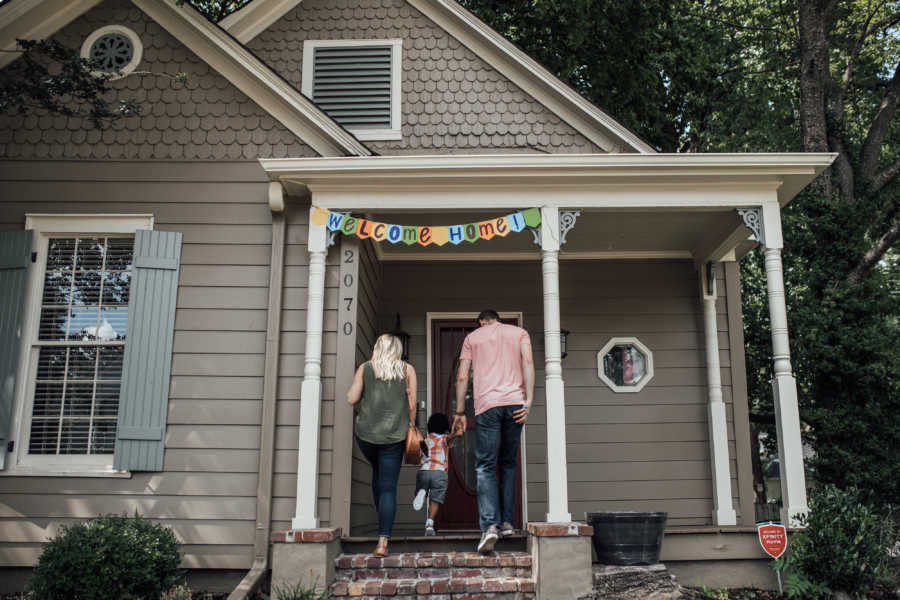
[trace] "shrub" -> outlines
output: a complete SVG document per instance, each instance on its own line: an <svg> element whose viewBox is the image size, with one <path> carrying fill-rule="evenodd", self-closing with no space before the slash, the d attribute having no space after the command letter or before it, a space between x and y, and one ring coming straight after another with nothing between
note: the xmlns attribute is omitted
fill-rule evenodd
<svg viewBox="0 0 900 600"><path fill-rule="evenodd" d="M179 567L180 557L176 538L169 528L148 521L135 514L134 518L123 516L105 516L66 527L46 545L32 574L29 588L35 600L158 600L162 594L177 584L181 578Z"/></svg>
<svg viewBox="0 0 900 600"><path fill-rule="evenodd" d="M776 564L778 570L788 570L787 586L789 595L804 597L823 597L832 592L842 591L862 596L868 594L878 582L884 581L889 575L890 547L893 542L893 521L875 508L862 502L860 491L854 488L841 490L831 484L812 493L810 497L810 513L804 520L807 529L792 535L788 550Z"/></svg>

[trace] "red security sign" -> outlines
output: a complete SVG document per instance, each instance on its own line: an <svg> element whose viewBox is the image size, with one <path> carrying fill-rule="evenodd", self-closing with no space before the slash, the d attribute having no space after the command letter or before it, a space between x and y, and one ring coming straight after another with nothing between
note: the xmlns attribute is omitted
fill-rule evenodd
<svg viewBox="0 0 900 600"><path fill-rule="evenodd" d="M783 525L777 524L766 524L758 526L759 541L764 551L772 557L777 559L785 552L787 545L787 538L786 529Z"/></svg>

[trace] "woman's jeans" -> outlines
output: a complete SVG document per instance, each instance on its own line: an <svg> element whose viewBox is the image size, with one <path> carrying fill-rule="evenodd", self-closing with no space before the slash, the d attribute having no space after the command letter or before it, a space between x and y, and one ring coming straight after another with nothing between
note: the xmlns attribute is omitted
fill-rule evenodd
<svg viewBox="0 0 900 600"><path fill-rule="evenodd" d="M513 414L521 405L495 407L476 416L476 452L477 498L481 530L485 531L492 526L499 526L502 522L514 524L516 467L517 458L523 425L515 422ZM498 463L500 471L500 493L498 498L498 491L496 471Z"/></svg>
<svg viewBox="0 0 900 600"><path fill-rule="evenodd" d="M373 498L378 517L378 536L390 537L396 513L396 502L398 481L405 445L405 441L392 444L372 444L357 437L356 441L360 449L372 467L372 486Z"/></svg>

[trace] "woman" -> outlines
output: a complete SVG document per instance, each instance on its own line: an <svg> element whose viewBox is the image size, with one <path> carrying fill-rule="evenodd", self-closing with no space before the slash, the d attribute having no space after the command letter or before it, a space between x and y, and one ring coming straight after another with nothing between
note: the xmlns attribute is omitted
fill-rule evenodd
<svg viewBox="0 0 900 600"><path fill-rule="evenodd" d="M360 449L372 466L372 487L374 503L378 514L379 539L373 554L385 557L396 512L396 500L398 479L405 446L408 425L415 423L417 382L414 368L401 360L402 344L398 338L389 334L383 334L376 340L371 360L359 366L347 395L348 402L352 405L361 404L356 421L356 440Z"/></svg>

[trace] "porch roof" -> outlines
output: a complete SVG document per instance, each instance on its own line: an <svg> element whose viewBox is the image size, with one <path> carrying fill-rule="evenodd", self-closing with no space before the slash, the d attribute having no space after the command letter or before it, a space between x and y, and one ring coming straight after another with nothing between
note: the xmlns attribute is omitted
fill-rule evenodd
<svg viewBox="0 0 900 600"><path fill-rule="evenodd" d="M325 158L261 159L260 163L272 181L281 182L290 195L313 194L316 206L354 210L384 210L437 211L449 209L510 208L539 205L587 208L718 208L759 205L776 199L782 207L830 165L838 155L831 153L699 153L695 154L536 154L393 156Z"/></svg>

